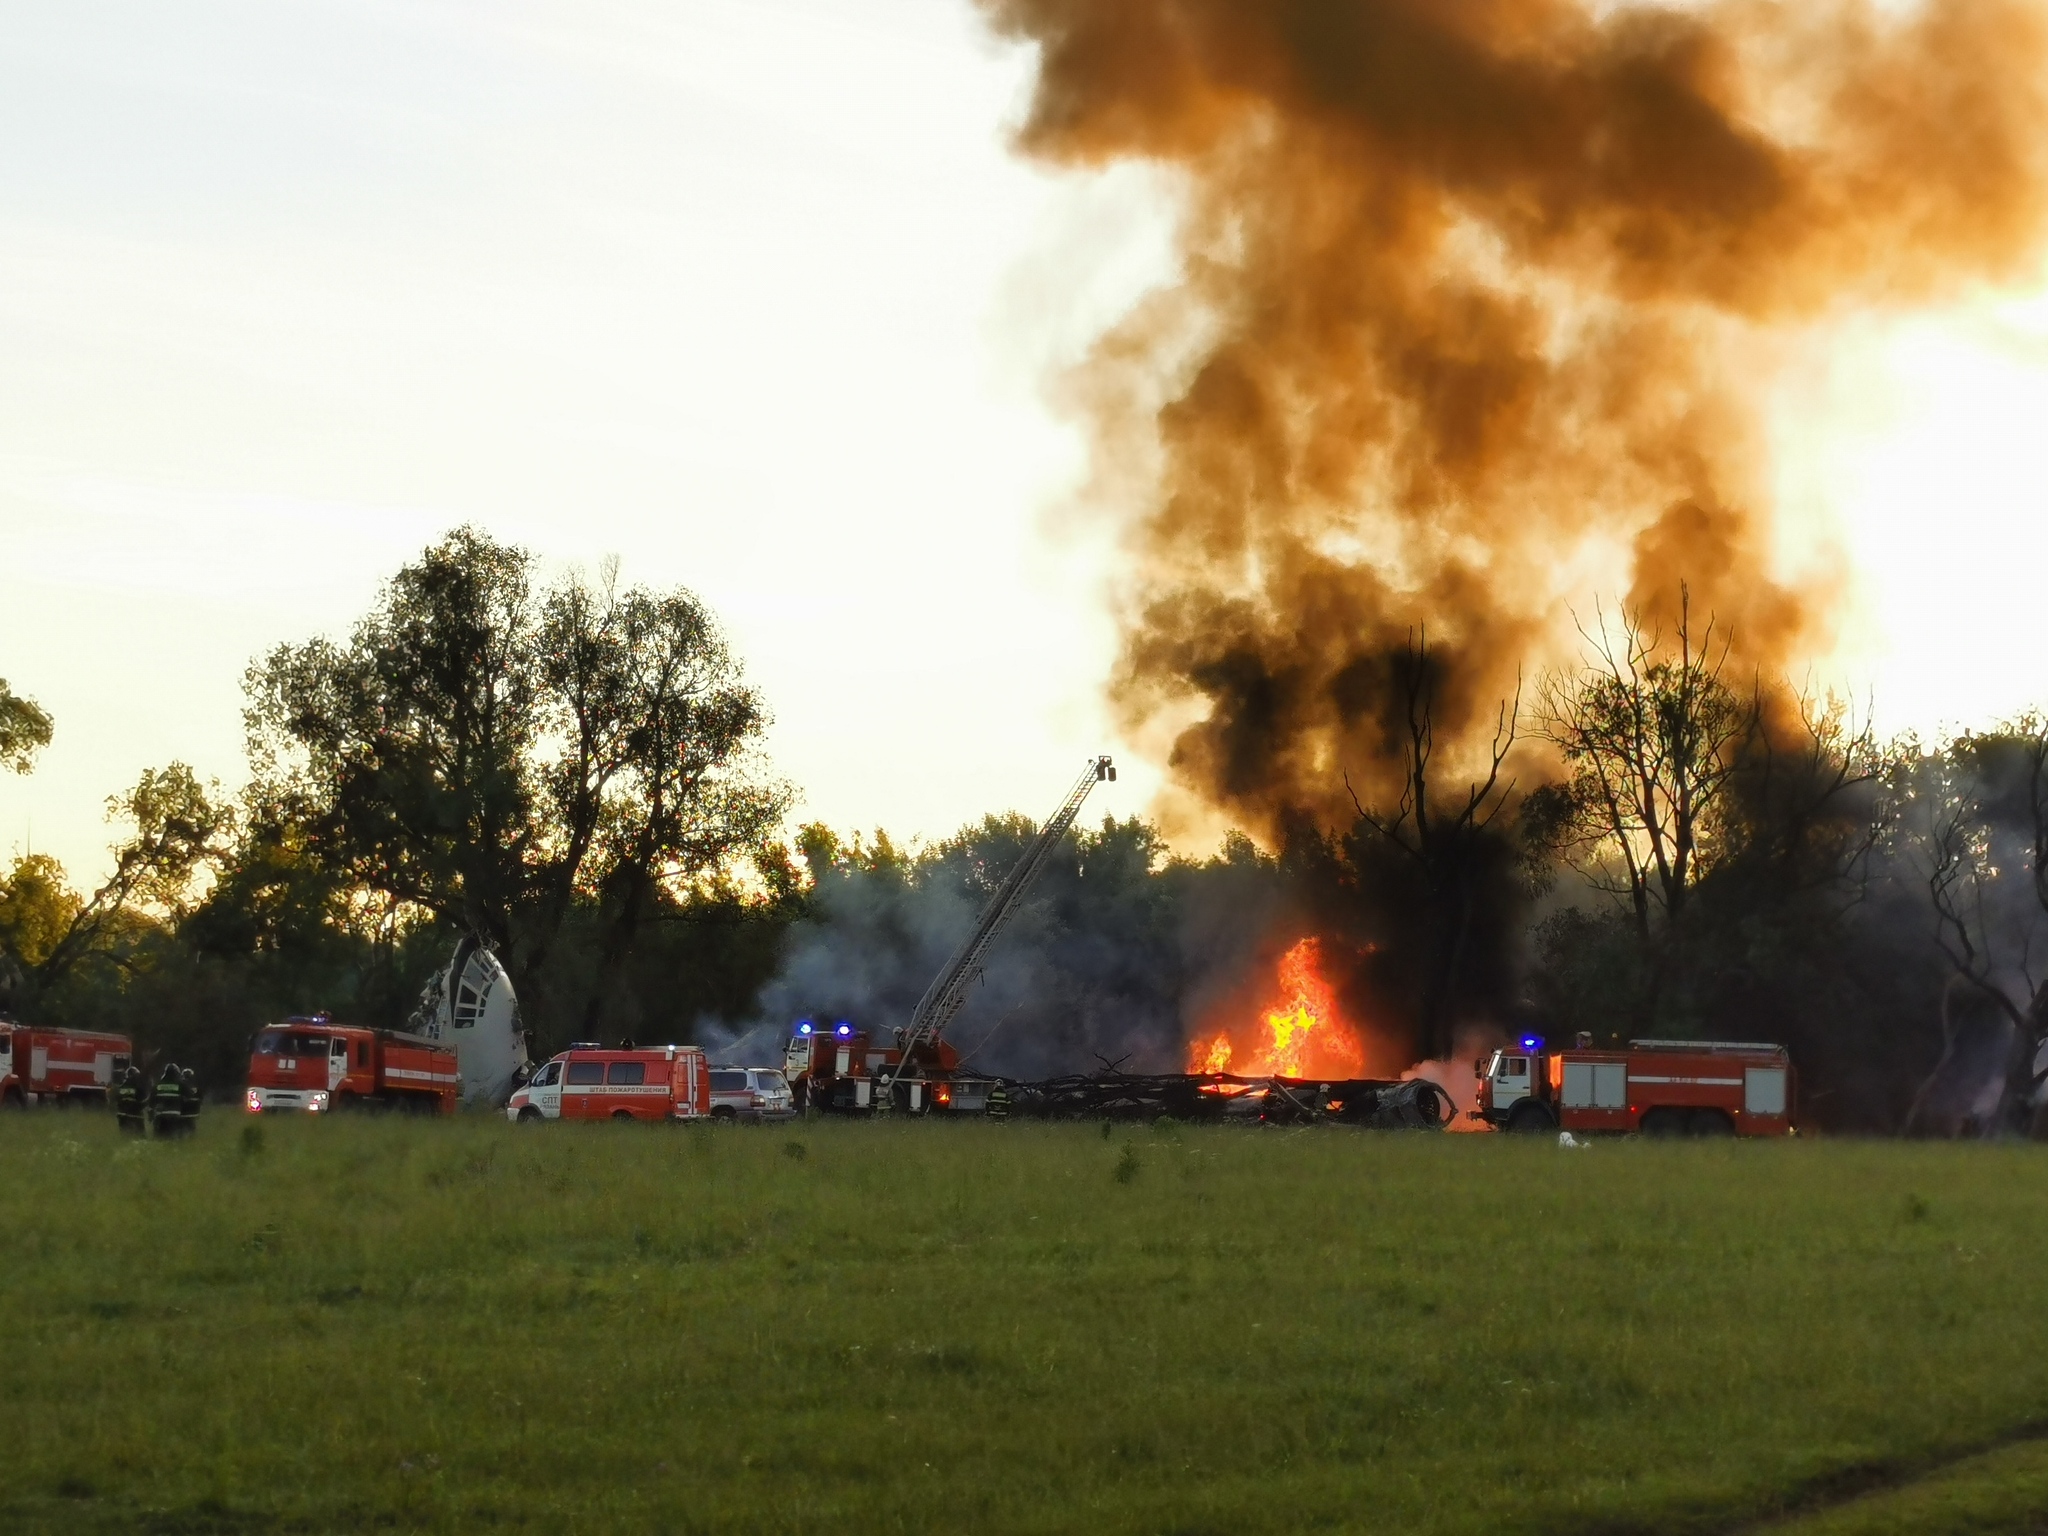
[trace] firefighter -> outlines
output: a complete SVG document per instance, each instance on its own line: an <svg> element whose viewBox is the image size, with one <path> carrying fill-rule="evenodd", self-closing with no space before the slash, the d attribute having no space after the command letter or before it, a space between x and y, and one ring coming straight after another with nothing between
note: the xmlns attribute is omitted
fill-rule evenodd
<svg viewBox="0 0 2048 1536"><path fill-rule="evenodd" d="M1002 1120L1007 1118L1009 1111L1009 1097L1006 1085L999 1079L991 1085L986 1097L985 1104L985 1112L991 1119Z"/></svg>
<svg viewBox="0 0 2048 1536"><path fill-rule="evenodd" d="M141 1135L146 1129L145 1119L146 1105L143 1076L138 1068L130 1064L124 1071L116 1089L117 1123L122 1131Z"/></svg>
<svg viewBox="0 0 2048 1536"><path fill-rule="evenodd" d="M154 1088L152 1099L154 1134L161 1139L178 1136L182 1129L182 1085L177 1065L166 1063Z"/></svg>
<svg viewBox="0 0 2048 1536"><path fill-rule="evenodd" d="M180 1072L180 1110L182 1130L188 1134L195 1132L202 1105L202 1096L194 1069L187 1067Z"/></svg>

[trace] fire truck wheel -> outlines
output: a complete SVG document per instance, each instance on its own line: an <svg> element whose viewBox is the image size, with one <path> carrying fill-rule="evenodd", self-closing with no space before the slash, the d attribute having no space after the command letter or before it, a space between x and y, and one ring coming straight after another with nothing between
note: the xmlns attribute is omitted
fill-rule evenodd
<svg viewBox="0 0 2048 1536"><path fill-rule="evenodd" d="M614 1122L631 1122L635 1117L627 1110L615 1110L611 1117Z"/></svg>
<svg viewBox="0 0 2048 1536"><path fill-rule="evenodd" d="M19 1090L8 1090L4 1096L0 1098L0 1111L24 1111L26 1107L25 1099Z"/></svg>
<svg viewBox="0 0 2048 1536"><path fill-rule="evenodd" d="M1555 1129L1555 1121L1549 1110L1542 1104L1526 1101L1515 1106L1508 1116L1507 1131L1517 1134L1541 1134Z"/></svg>
<svg viewBox="0 0 2048 1536"><path fill-rule="evenodd" d="M1690 1118L1689 1131L1695 1137L1712 1138L1731 1137L1735 1135L1735 1126L1726 1112L1718 1109L1704 1108L1694 1110Z"/></svg>
<svg viewBox="0 0 2048 1536"><path fill-rule="evenodd" d="M545 1118L540 1110L529 1105L521 1109L518 1118L518 1122L524 1124L536 1124L542 1122Z"/></svg>
<svg viewBox="0 0 2048 1536"><path fill-rule="evenodd" d="M1655 1137L1669 1137L1687 1134L1689 1129L1687 1112L1681 1108L1660 1107L1647 1110L1641 1117L1640 1128L1643 1134Z"/></svg>

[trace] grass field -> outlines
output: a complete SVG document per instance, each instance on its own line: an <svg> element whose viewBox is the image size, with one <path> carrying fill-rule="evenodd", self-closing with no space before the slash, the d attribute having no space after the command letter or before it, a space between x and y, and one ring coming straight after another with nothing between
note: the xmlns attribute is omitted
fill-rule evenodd
<svg viewBox="0 0 2048 1536"><path fill-rule="evenodd" d="M0 1120L6 1359L0 1374L0 1529L167 1532L398 1529L1099 1532L1619 1532L2009 1530L2048 1520L2048 1457L2036 1443L1987 1449L2048 1414L2048 1148L1943 1144L1602 1144L1581 1152L1521 1139L1227 1129L814 1123L785 1128L509 1127L492 1119L246 1123L216 1112L188 1144L124 1143L101 1115L43 1113ZM1775 1514L1869 1484L1856 1502Z"/></svg>

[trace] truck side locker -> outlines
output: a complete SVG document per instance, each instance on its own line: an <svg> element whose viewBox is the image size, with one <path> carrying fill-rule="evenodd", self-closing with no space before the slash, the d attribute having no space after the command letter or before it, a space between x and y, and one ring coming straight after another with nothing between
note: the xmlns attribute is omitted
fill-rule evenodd
<svg viewBox="0 0 2048 1536"><path fill-rule="evenodd" d="M1627 1077L1628 1071L1626 1062L1603 1063L1592 1063L1592 1101L1595 1108L1626 1108L1628 1101Z"/></svg>
<svg viewBox="0 0 2048 1536"><path fill-rule="evenodd" d="M1744 1073L1744 1111L1749 1114L1784 1115L1787 1105L1787 1070L1779 1067L1747 1067Z"/></svg>
<svg viewBox="0 0 2048 1536"><path fill-rule="evenodd" d="M1564 1108L1589 1108L1595 1105L1594 1063L1568 1060L1563 1063L1562 1085L1560 1101Z"/></svg>

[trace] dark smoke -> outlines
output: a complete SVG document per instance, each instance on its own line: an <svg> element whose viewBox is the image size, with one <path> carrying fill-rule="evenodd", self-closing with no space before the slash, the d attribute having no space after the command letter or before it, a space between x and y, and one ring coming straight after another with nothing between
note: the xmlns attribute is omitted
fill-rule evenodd
<svg viewBox="0 0 2048 1536"><path fill-rule="evenodd" d="M1934 0L1901 10L1858 1L1596 9L1550 0L977 0L999 33L1040 46L1041 74L1019 141L1029 154L1069 167L1144 160L1169 170L1183 190L1179 278L1102 339L1081 374L1105 479L1149 487L1127 515L1134 561L1113 698L1134 738L1169 747L1175 782L1201 802L1269 836L1289 810L1345 820L1340 769L1378 788L1391 765L1389 668L1418 625L1449 669L1436 721L1445 741L1486 734L1519 666L1555 656L1571 602L1619 592L1655 618L1689 581L1695 604L1735 637L1740 661L1769 667L1824 644L1834 589L1793 591L1774 582L1756 384L1790 330L1853 308L1918 306L2024 272L2043 228L2043 17L2019 0Z"/></svg>

